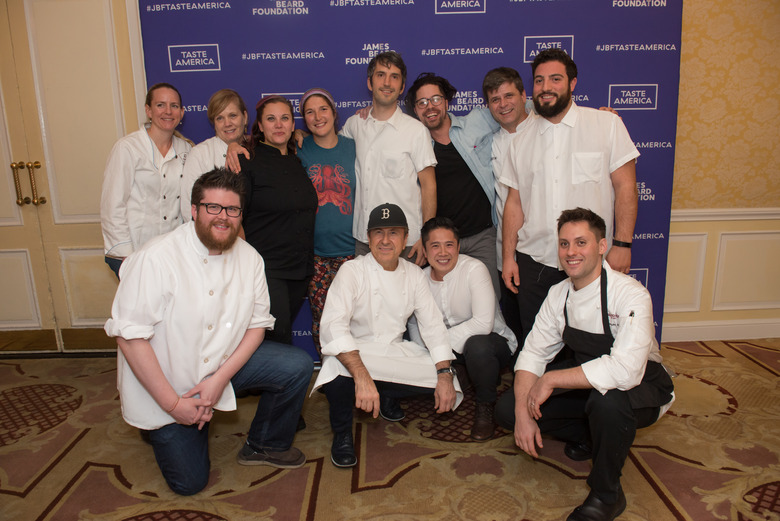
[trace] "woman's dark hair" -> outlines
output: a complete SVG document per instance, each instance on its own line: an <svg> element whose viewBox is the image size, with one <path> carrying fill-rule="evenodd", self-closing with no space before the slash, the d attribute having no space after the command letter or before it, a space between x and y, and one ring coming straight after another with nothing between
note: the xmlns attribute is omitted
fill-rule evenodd
<svg viewBox="0 0 780 521"><path fill-rule="evenodd" d="M260 121L264 111L267 106L273 103L283 103L289 106L291 117L294 115L294 110L291 102L282 96L278 95L272 95L261 99L256 106L256 119L251 130L251 152L260 143L265 141L264 135L260 128ZM296 149L294 131L287 143L287 150L289 155L295 155Z"/></svg>

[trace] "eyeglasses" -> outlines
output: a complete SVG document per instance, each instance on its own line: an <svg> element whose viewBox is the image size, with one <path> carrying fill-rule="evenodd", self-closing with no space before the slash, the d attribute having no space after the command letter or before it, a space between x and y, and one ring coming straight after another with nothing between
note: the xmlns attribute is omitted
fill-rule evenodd
<svg viewBox="0 0 780 521"><path fill-rule="evenodd" d="M234 218L239 217L242 213L242 208L234 206L224 206L214 203L198 203L198 206L204 206L208 214L214 215L218 215L224 210L228 217L232 217Z"/></svg>
<svg viewBox="0 0 780 521"><path fill-rule="evenodd" d="M415 102L415 106L420 109L423 109L427 107L429 103L435 106L439 106L445 98L439 95L435 95L429 98L420 98Z"/></svg>

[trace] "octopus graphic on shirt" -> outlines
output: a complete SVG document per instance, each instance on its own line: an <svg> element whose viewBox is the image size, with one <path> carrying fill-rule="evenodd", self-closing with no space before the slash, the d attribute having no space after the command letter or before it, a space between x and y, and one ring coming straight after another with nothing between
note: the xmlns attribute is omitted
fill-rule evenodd
<svg viewBox="0 0 780 521"><path fill-rule="evenodd" d="M341 165L333 165L316 163L309 166L307 172L317 192L319 201L319 208L329 203L335 205L343 215L347 215L351 214L353 210L351 197L352 189L349 185L350 181L344 169Z"/></svg>

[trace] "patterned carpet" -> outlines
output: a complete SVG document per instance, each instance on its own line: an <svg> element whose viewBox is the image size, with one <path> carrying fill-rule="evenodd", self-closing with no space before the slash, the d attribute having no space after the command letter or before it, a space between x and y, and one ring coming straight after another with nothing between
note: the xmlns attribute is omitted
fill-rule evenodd
<svg viewBox="0 0 780 521"><path fill-rule="evenodd" d="M0 520L200 521L241 520L421 520L530 521L561 520L586 497L589 462L576 463L563 456L563 444L548 439L537 462L517 450L507 432L481 445L467 441L473 406L467 400L457 412L436 416L428 399L404 401L408 419L395 424L357 414L356 439L359 463L353 470L336 469L329 461L330 436L325 398L317 393L307 401L303 412L309 426L295 440L309 458L304 468L288 471L236 465L235 456L242 444L257 398L243 398L236 413L218 413L211 427L212 474L208 487L195 497L181 498L167 490L149 447L121 418L115 385L115 359L0 360ZM675 380L677 399L669 414L655 425L639 432L624 469L623 484L629 506L619 520L780 520L780 339L742 341L666 343L661 350L668 364L679 374Z"/></svg>

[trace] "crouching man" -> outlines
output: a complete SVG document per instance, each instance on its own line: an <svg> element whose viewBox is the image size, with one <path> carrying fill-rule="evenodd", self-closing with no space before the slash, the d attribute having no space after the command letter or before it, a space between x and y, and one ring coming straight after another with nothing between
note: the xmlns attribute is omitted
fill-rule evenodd
<svg viewBox="0 0 780 521"><path fill-rule="evenodd" d="M367 228L370 252L343 264L329 289L321 321L321 333L323 364L314 386L322 389L329 402L331 427L334 435L331 451L332 463L338 467L352 467L357 463L352 436L353 407L357 408L390 421L400 421L406 416L398 402L401 397L423 394L434 394L436 412L442 413L455 409L463 397L450 365L454 358L442 317L430 292L422 270L413 263L400 259L408 234L407 221L401 207L386 202L370 211ZM403 339L408 319L413 313L416 317L422 337L428 348Z"/></svg>
<svg viewBox="0 0 780 521"><path fill-rule="evenodd" d="M169 487L178 494L192 495L205 488L209 477L208 426L215 410L236 410L235 389L263 390L245 446L238 452L238 463L245 465L266 465L282 468L297 468L306 462L304 454L291 445L313 368L311 357L297 348L264 340L265 330L273 326L262 256L241 239L237 239L241 221L243 194L241 178L220 168L202 175L193 185L191 210L193 221L147 243L122 264L120 282L105 329L118 343L118 384L124 421L142 430L145 439L152 445L158 465Z"/></svg>
<svg viewBox="0 0 780 521"><path fill-rule="evenodd" d="M653 424L669 407L674 398L672 381L664 368L654 333L651 298L647 290L633 278L612 270L602 258L607 249L605 220L589 210L579 208L563 212L558 220L558 259L568 278L552 287L544 302L515 365L514 393L505 393L496 406L496 422L514 432L516 445L533 457L537 457L537 447L543 448L542 433L566 441L565 454L573 460L593 459L593 466L587 481L591 490L586 500L569 515L566 521L612 521L626 509L626 499L620 484L621 472L637 429ZM574 351L574 359L561 362L560 366L548 365L565 343Z"/></svg>
<svg viewBox="0 0 780 521"><path fill-rule="evenodd" d="M489 272L484 263L467 255L459 254L460 241L458 231L453 221L446 217L436 217L426 222L421 231L422 240L430 266L425 268L426 279L439 309L442 313L456 359L455 363L458 380L463 387L469 381L474 385L476 396L475 413L470 436L477 441L486 441L494 436L494 408L497 397L497 386L501 369L509 365L518 343L514 334L507 326L500 311ZM411 318L409 327L412 340L422 343L415 321Z"/></svg>

